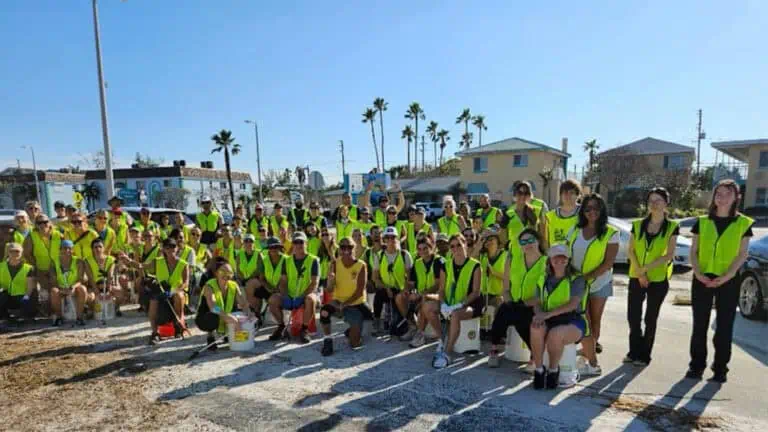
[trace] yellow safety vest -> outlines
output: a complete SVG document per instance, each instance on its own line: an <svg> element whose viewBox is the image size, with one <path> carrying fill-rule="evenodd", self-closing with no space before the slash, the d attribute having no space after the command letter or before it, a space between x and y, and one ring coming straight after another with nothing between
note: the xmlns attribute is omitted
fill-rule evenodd
<svg viewBox="0 0 768 432"><path fill-rule="evenodd" d="M196 225L200 228L202 232L215 232L218 228L218 224L220 217L219 212L212 211L207 215L203 212L197 213L196 218Z"/></svg>
<svg viewBox="0 0 768 432"><path fill-rule="evenodd" d="M512 265L510 271L510 291L511 299L516 302L526 301L535 296L538 282L541 276L545 274L546 270L547 260L547 256L542 256L529 268L527 268L523 254L513 254L512 259Z"/></svg>
<svg viewBox="0 0 768 432"><path fill-rule="evenodd" d="M474 215L483 217L483 228L487 228L495 224L496 224L498 212L501 211L495 207L489 207L487 212L484 213L482 208L478 208Z"/></svg>
<svg viewBox="0 0 768 432"><path fill-rule="evenodd" d="M454 214L452 217L443 216L438 219L438 228L440 233L443 233L449 236L460 233L461 229L459 222L458 214Z"/></svg>
<svg viewBox="0 0 768 432"><path fill-rule="evenodd" d="M236 268L235 251L235 242L233 238L225 249L223 239L218 239L215 245L216 255L225 257L230 265L234 268Z"/></svg>
<svg viewBox="0 0 768 432"><path fill-rule="evenodd" d="M52 229L50 238L46 241L37 230L33 230L30 234L33 251L33 255L35 259L35 267L38 272L47 272L50 268L51 262L57 259L60 251L61 235L58 231Z"/></svg>
<svg viewBox="0 0 768 432"><path fill-rule="evenodd" d="M481 259L481 267L483 270L484 282L481 287L481 293L496 296L501 295L504 289L503 284L503 280L495 277L490 274L489 267L492 267L495 271L503 273L505 269L505 265L509 256L507 250L500 250L494 262L491 263L487 253L482 254Z"/></svg>
<svg viewBox="0 0 768 432"><path fill-rule="evenodd" d="M725 231L719 235L715 224L708 216L699 216L698 251L698 264L702 273L723 276L739 254L741 241L744 235L752 225L754 220L739 213L735 220L729 224Z"/></svg>
<svg viewBox="0 0 768 432"><path fill-rule="evenodd" d="M582 264L581 269L576 269L582 276L598 268L603 262L605 258L605 253L610 239L617 230L612 225L606 225L606 231L602 237L596 237L592 239L587 248ZM573 258L573 249L575 241L583 229L575 228L569 238L569 247L571 254ZM586 280L587 292L594 280Z"/></svg>
<svg viewBox="0 0 768 432"><path fill-rule="evenodd" d="M27 280L28 274L34 269L30 264L23 263L13 278L11 278L9 266L7 261L2 261L0 264L0 289L7 290L9 295L13 297L25 295L27 290Z"/></svg>
<svg viewBox="0 0 768 432"><path fill-rule="evenodd" d="M85 259L91 271L92 281L94 284L100 281L104 280L110 269L113 265L115 261L115 258L111 256L106 256L103 269L99 266L94 257L91 255Z"/></svg>
<svg viewBox="0 0 768 432"><path fill-rule="evenodd" d="M77 267L80 259L72 255L69 268L65 273L61 266L60 257L54 260L54 269L55 267L57 286L60 288L64 288L66 289L72 287L78 280L79 274Z"/></svg>
<svg viewBox="0 0 768 432"><path fill-rule="evenodd" d="M417 245L416 238L417 232L416 232L414 223L407 223L407 242L408 250L412 256L416 256L417 250ZM431 234L432 230L431 225L424 223L418 231L418 233L424 233L428 235Z"/></svg>
<svg viewBox="0 0 768 432"><path fill-rule="evenodd" d="M644 266L667 254L669 240L679 223L669 220L666 221L667 227L663 235L657 234L649 244L645 235L641 231L643 219L633 221L633 247L640 266ZM669 261L666 265L660 265L647 271L648 280L652 282L661 282L667 280L672 276L673 270L673 262ZM630 277L638 278L636 266L630 260Z"/></svg>
<svg viewBox="0 0 768 432"><path fill-rule="evenodd" d="M251 279L250 278L257 274L258 264L259 253L254 250L253 254L249 257L244 249L239 251L238 258L238 264L237 268L240 276L243 280Z"/></svg>
<svg viewBox="0 0 768 432"><path fill-rule="evenodd" d="M428 291L432 291L436 284L436 278L434 272L435 263L438 258L437 256L433 256L428 268L425 264L423 258L419 257L414 263L416 279L415 283L418 294L423 294Z"/></svg>
<svg viewBox="0 0 768 432"><path fill-rule="evenodd" d="M450 306L456 305L462 303L465 299L470 291L473 271L476 266L480 264L475 258L467 258L459 271L458 280L454 277L454 261L446 262L445 269L446 273L445 280L445 302Z"/></svg>
<svg viewBox="0 0 768 432"><path fill-rule="evenodd" d="M235 302L236 295L239 294L239 287L236 282L231 280L227 282L227 289L226 302L221 291L216 279L212 278L205 283L211 290L216 306L220 309L221 313L225 313L228 314L232 312ZM220 318L217 332L221 334L226 333L227 327L226 322ZM203 297L201 296L201 302Z"/></svg>
<svg viewBox="0 0 768 432"><path fill-rule="evenodd" d="M277 264L273 264L266 249L262 253L261 260L264 270L264 278L267 283L276 289L277 289L282 273L283 266L287 256L283 254L280 255ZM272 291L269 287L265 287L265 290Z"/></svg>
<svg viewBox="0 0 768 432"><path fill-rule="evenodd" d="M546 213L545 218L547 222L547 229L548 243L550 246L557 244L564 244L568 242L567 236L574 228L578 222L578 210L572 216L566 217L562 217L558 215L558 211L555 209Z"/></svg>
<svg viewBox="0 0 768 432"><path fill-rule="evenodd" d="M406 271L405 266L404 251L399 250L391 269L389 262L386 256L386 252L381 252L380 257L379 270L381 279L384 285L389 288L394 288L398 290L403 290L405 287Z"/></svg>
<svg viewBox="0 0 768 432"><path fill-rule="evenodd" d="M178 260L172 272L170 270L167 262L164 257L158 257L155 261L155 265L156 277L158 282L167 282L171 290L175 290L181 287L183 280L183 271L187 266L187 262L183 260Z"/></svg>
<svg viewBox="0 0 768 432"><path fill-rule="evenodd" d="M91 244L93 240L99 237L95 231L89 229L89 230L83 233L73 240L74 245L73 250L73 255L79 258L85 259L92 256Z"/></svg>
<svg viewBox="0 0 768 432"><path fill-rule="evenodd" d="M313 264L318 261L317 257L310 254L306 255L300 272L296 267L294 257L290 256L285 259L285 270L287 278L287 289L289 297L293 298L297 298L303 295L308 288L311 282L311 268Z"/></svg>

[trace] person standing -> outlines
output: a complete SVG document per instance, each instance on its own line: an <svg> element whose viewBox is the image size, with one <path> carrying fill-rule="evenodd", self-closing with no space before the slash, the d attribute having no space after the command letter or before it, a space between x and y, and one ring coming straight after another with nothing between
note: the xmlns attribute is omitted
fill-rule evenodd
<svg viewBox="0 0 768 432"><path fill-rule="evenodd" d="M282 229L283 230L288 231L290 225L287 218L283 214L283 205L277 202L274 206L274 213L269 219L269 232L270 236L279 236Z"/></svg>
<svg viewBox="0 0 768 432"><path fill-rule="evenodd" d="M584 197L579 213L579 220L575 228L569 236L569 245L572 267L585 279L588 292L588 300L586 305L588 328L582 342L583 352L588 361L580 372L581 376L595 376L603 374L596 355L603 352L599 342L602 317L607 299L613 295L613 264L619 248L618 230L608 224L607 206L599 194L589 194Z"/></svg>
<svg viewBox="0 0 768 432"><path fill-rule="evenodd" d="M713 373L712 380L719 383L727 382L728 366L731 356L733 327L740 290L738 272L748 256L749 239L753 236L752 230L753 220L737 211L740 203L739 186L733 180L723 180L715 187L707 215L699 217L690 232L694 235L691 251L691 262L694 274L692 285L692 294L693 328L690 345L690 362L686 378L701 379L707 362L707 336L713 302L716 310L716 328L713 340L715 353L712 368Z"/></svg>
<svg viewBox="0 0 768 432"><path fill-rule="evenodd" d="M342 196L342 204L337 207L334 211L332 217L333 221L336 222L340 217L339 211L342 206L346 206L348 211L347 217L354 221L358 221L358 211L359 207L352 203L352 198L350 193L344 192Z"/></svg>
<svg viewBox="0 0 768 432"><path fill-rule="evenodd" d="M329 227L328 221L325 216L320 213L320 206L318 202L312 201L310 205L309 215L307 219L307 224L314 224L317 228L318 232L323 228Z"/></svg>
<svg viewBox="0 0 768 432"><path fill-rule="evenodd" d="M71 232L73 244L73 250L74 256L82 259L86 259L92 255L92 251L91 244L94 240L99 239L99 235L93 230L89 228L87 220L84 214L77 212L70 217L72 228Z"/></svg>
<svg viewBox="0 0 768 432"><path fill-rule="evenodd" d="M294 208L291 209L288 215L288 219L289 223L294 227L294 231L302 230L309 221L309 212L304 206L303 198L300 197L295 200L294 204Z"/></svg>
<svg viewBox="0 0 768 432"><path fill-rule="evenodd" d="M134 222L131 216L126 212L122 210L123 200L118 196L114 196L109 199L108 204L110 207L109 211L110 215L110 219L114 218L118 219L120 225L125 226L131 226Z"/></svg>
<svg viewBox="0 0 768 432"><path fill-rule="evenodd" d="M105 209L97 210L94 221L94 231L97 233L104 244L106 254L110 256L115 249L116 237L116 233L108 224L108 213Z"/></svg>
<svg viewBox="0 0 768 432"><path fill-rule="evenodd" d="M479 208L475 212L475 217L480 216L482 223L482 228L488 228L502 221L503 214L499 208L491 206L489 194L485 193L480 196L479 201Z"/></svg>
<svg viewBox="0 0 768 432"><path fill-rule="evenodd" d="M506 238L509 252L513 254L520 254L521 252L518 240L519 234L528 227L543 232L540 225L541 217L541 213L529 203L531 195L531 185L527 182L517 182L514 190L515 198L515 205L507 210L502 222L501 227L506 229Z"/></svg>
<svg viewBox="0 0 768 432"><path fill-rule="evenodd" d="M220 226L223 225L223 218L217 211L212 210L212 202L210 197L206 196L201 198L200 203L202 207L202 212L197 213L195 220L197 226L201 231L201 238L200 242L210 248L217 241L216 234Z"/></svg>
<svg viewBox="0 0 768 432"><path fill-rule="evenodd" d="M651 361L651 354L655 339L656 327L660 309L669 290L669 282L673 269L673 261L679 229L678 223L667 218L667 207L670 202L670 195L665 188L654 188L647 195L646 203L649 213L646 217L633 222L628 249L628 256L630 263L630 277L628 297L629 351L624 359L624 363L633 363L637 366L647 366ZM647 299L645 315L643 320L643 304ZM642 329L642 321L645 322L645 333Z"/></svg>
<svg viewBox="0 0 768 432"><path fill-rule="evenodd" d="M446 199L443 203L444 215L437 220L438 233L444 234L450 237L451 236L461 233L467 226L466 220L460 215L456 213L456 202L452 199Z"/></svg>
<svg viewBox="0 0 768 432"><path fill-rule="evenodd" d="M350 237L353 229L357 226L357 222L353 220L349 217L349 209L345 206L341 205L338 209L338 218L335 223L336 233L337 238Z"/></svg>
<svg viewBox="0 0 768 432"><path fill-rule="evenodd" d="M266 216L264 216L264 209L262 203L256 203L254 209L254 213L248 222L248 229L250 233L259 238L259 233L262 227L265 233L268 229L269 223L269 218Z"/></svg>
<svg viewBox="0 0 768 432"><path fill-rule="evenodd" d="M44 214L40 214L35 221L36 226L30 233L25 240L23 246L25 254L25 261L35 267L33 272L37 282L42 290L49 294L51 289L49 274L52 264L59 256L62 237L60 233L54 229L48 217ZM48 310L48 303L42 305L43 310Z"/></svg>
<svg viewBox="0 0 768 432"><path fill-rule="evenodd" d="M417 253L417 238L419 234L425 234L430 240L430 244L434 244L433 234L431 225L425 222L426 210L422 207L420 207L415 210L413 222L408 222L406 226L406 235L407 249L413 258Z"/></svg>
<svg viewBox="0 0 768 432"><path fill-rule="evenodd" d="M578 200L581 194L581 187L577 181L569 179L560 184L559 188L560 206L555 209L549 211L545 214L547 235L545 239L545 249L556 244L563 244L567 243L567 235L578 222Z"/></svg>

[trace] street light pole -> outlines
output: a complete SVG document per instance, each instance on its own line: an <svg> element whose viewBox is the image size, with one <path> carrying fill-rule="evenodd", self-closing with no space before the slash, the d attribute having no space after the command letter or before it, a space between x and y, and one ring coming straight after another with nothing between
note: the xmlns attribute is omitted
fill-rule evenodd
<svg viewBox="0 0 768 432"><path fill-rule="evenodd" d="M109 137L107 117L106 98L101 53L97 0L92 0L93 11L93 15L96 55L99 89L101 117L105 164L104 168L105 172L107 196L111 197L115 195L114 190L114 183L112 167L112 154Z"/></svg>
<svg viewBox="0 0 768 432"><path fill-rule="evenodd" d="M258 126L256 121L252 120L245 120L245 123L252 124L254 125L255 137L257 156L257 176L259 188L259 202L263 204L262 180L261 177L260 154L259 136L258 131Z"/></svg>
<svg viewBox="0 0 768 432"><path fill-rule="evenodd" d="M28 146L31 151L33 167L34 176L36 193L36 198L38 203L42 208L41 194L38 175L36 164L36 160L34 150L32 146ZM27 146L22 146L23 150L27 148Z"/></svg>

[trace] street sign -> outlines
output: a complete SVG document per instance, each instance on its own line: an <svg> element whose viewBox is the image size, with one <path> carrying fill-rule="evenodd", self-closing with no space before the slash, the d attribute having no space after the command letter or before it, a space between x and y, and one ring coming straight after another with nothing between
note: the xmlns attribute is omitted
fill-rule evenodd
<svg viewBox="0 0 768 432"><path fill-rule="evenodd" d="M363 176L362 174L348 174L348 187L347 192L352 194L361 193L364 191Z"/></svg>
<svg viewBox="0 0 768 432"><path fill-rule="evenodd" d="M76 208L81 209L82 207L83 202L84 198L82 194L78 191L74 191L73 196L73 201Z"/></svg>
<svg viewBox="0 0 768 432"><path fill-rule="evenodd" d="M134 206L138 205L139 198L139 194L138 190L134 189L125 188L121 188L117 193L118 197L120 197L124 202L126 206Z"/></svg>

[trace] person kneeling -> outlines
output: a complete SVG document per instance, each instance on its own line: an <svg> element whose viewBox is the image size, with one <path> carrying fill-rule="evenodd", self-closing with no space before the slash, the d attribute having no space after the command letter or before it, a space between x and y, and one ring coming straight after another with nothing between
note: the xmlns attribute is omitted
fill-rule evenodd
<svg viewBox="0 0 768 432"><path fill-rule="evenodd" d="M23 249L21 243L9 243L7 247L7 260L0 262L0 319L9 319L9 309L20 309L24 318L33 319L37 312L37 293L32 265L25 263L22 257Z"/></svg>
<svg viewBox="0 0 768 432"><path fill-rule="evenodd" d="M197 314L195 318L195 322L199 329L208 333L207 342L211 350L217 350L217 345L213 344L216 340L215 333L222 335L226 334L228 324L235 326L236 330L240 331L240 322L232 314L239 310L244 311L250 320L254 317L247 299L236 282L233 280L234 270L228 262L224 261L218 264L214 271L215 277L208 280L204 285L200 302L197 308Z"/></svg>
<svg viewBox="0 0 768 432"><path fill-rule="evenodd" d="M63 316L62 305L63 301L72 300L76 311L76 323L79 327L85 325L83 318L84 308L88 295L86 287L82 282L80 278L82 275L82 261L73 255L73 249L74 245L71 240L63 240L61 243L59 256L54 258L50 271L51 301L51 306L53 313L53 326L60 326L63 322Z"/></svg>
<svg viewBox="0 0 768 432"><path fill-rule="evenodd" d="M353 239L347 237L340 239L340 257L331 266L329 277L329 287L332 291L332 301L321 308L320 320L325 337L321 353L325 356L331 355L333 351L333 343L330 337L332 316L342 316L350 326L344 334L348 335L350 346L354 349L362 347L362 328L365 320L372 320L373 316L366 302L367 267L364 261L355 258L353 254L355 243Z"/></svg>
<svg viewBox="0 0 768 432"><path fill-rule="evenodd" d="M586 322L583 316L585 299L585 283L583 277L573 277L570 272L568 247L562 245L555 245L548 252L549 260L545 277L540 278L536 296L527 303L534 308L534 315L530 329L531 349L535 367L533 384L535 389L553 389L559 386L559 365L565 346L579 343L585 334ZM543 366L543 357L546 348L549 359L549 371Z"/></svg>

